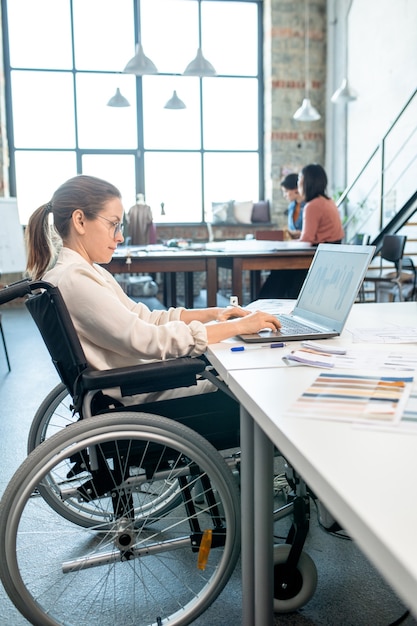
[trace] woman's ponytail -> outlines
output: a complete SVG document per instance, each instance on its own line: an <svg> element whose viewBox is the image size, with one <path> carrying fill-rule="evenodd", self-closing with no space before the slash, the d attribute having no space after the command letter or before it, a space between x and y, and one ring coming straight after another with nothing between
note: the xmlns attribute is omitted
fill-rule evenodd
<svg viewBox="0 0 417 626"><path fill-rule="evenodd" d="M52 210L52 204L49 202L41 206L32 214L27 225L26 234L27 251L28 255L26 273L33 280L41 278L49 267L56 255L54 236L49 221L49 215Z"/></svg>

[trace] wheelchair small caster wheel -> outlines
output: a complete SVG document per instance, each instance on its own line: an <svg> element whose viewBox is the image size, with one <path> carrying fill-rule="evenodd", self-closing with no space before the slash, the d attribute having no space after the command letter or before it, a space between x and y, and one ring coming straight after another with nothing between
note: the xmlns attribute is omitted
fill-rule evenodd
<svg viewBox="0 0 417 626"><path fill-rule="evenodd" d="M315 592L317 584L317 570L313 561L309 555L304 552L301 553L295 573L289 575L286 563L291 547L288 543L274 546L274 612L279 613L287 613L292 612L302 607L311 599Z"/></svg>

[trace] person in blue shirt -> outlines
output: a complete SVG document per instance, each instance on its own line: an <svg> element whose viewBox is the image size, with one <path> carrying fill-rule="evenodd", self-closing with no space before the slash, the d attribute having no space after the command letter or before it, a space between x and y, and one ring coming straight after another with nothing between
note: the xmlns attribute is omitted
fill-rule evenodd
<svg viewBox="0 0 417 626"><path fill-rule="evenodd" d="M287 210L288 230L289 235L293 238L299 238L302 230L303 218L303 213L304 203L298 189L298 174L292 173L286 176L281 182L281 187L284 197L289 203Z"/></svg>
<svg viewBox="0 0 417 626"><path fill-rule="evenodd" d="M291 236L299 242L308 242L313 245L321 243L341 243L344 233L339 214L336 205L326 194L327 176L322 166L318 164L310 164L302 168L298 176L294 174L288 176L281 182L281 186L286 189L294 184L298 185L297 196L286 191L286 197L292 201L291 212L291 222L295 225L300 216L294 215L297 204L297 198L305 202L305 207L301 201L299 211L302 215L301 233L294 235L290 232ZM258 299L269 298L283 298L296 299L302 286L308 271L307 269L283 269L281 270L272 270L262 286L258 295ZM289 210L288 221L290 229L290 212ZM289 176L294 177L288 181Z"/></svg>
<svg viewBox="0 0 417 626"><path fill-rule="evenodd" d="M299 290L304 280L306 274L306 270L272 270L263 285L257 297L258 299L273 298L296 298ZM291 239L298 239L301 234L303 223L303 212L305 203L298 189L298 174L294 173L290 173L284 177L280 184L284 198L289 202L287 210L287 232Z"/></svg>

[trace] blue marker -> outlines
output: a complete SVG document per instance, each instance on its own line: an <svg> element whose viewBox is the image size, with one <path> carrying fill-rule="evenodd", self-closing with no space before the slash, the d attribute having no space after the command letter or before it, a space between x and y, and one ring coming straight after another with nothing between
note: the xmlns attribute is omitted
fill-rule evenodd
<svg viewBox="0 0 417 626"><path fill-rule="evenodd" d="M249 350L251 350L263 348L280 348L285 347L286 344L283 342L274 342L276 343L272 343L258 347L250 347ZM236 346L229 349L233 352L240 352L245 350L245 346Z"/></svg>

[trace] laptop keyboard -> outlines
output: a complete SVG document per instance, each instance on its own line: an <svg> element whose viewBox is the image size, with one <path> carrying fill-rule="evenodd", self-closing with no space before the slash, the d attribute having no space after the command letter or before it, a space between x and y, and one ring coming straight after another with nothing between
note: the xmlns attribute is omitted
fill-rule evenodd
<svg viewBox="0 0 417 626"><path fill-rule="evenodd" d="M280 333L288 335L301 334L310 334L315 333L319 334L319 331L307 325L302 323L295 320L290 316L282 315L281 314L277 316L281 323Z"/></svg>

